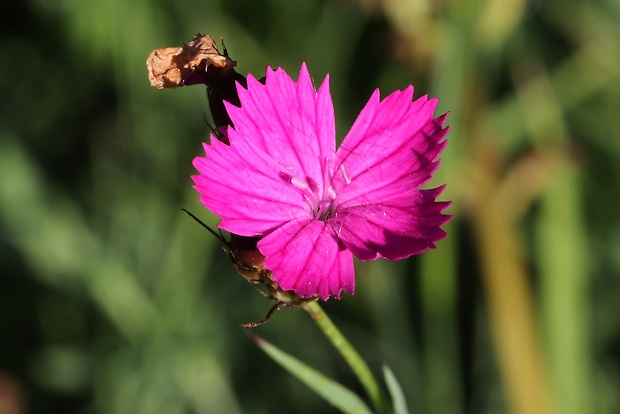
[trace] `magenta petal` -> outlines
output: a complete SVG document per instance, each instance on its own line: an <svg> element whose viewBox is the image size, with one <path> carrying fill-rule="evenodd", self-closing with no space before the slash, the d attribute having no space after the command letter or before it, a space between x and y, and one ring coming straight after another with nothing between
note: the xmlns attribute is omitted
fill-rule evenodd
<svg viewBox="0 0 620 414"><path fill-rule="evenodd" d="M440 213L450 204L434 201L443 189L419 190L420 186L428 181L438 166L437 158L447 143L443 139L448 130L442 126L446 115L433 119L436 101L422 97L411 103L413 95L413 86L401 91L396 91L380 102L378 92L374 93L356 121L337 153L337 165L333 185L338 195L333 206L336 214L330 219L342 240L355 256L363 260L371 260L381 257L396 260L420 253L435 246L434 242L446 236L445 232L439 227L450 218Z"/></svg>
<svg viewBox="0 0 620 414"><path fill-rule="evenodd" d="M329 80L328 75L317 92L315 90L307 68L304 62L301 68L298 81L294 82L283 69L267 69L266 82L264 86L252 76L248 75L248 90L238 87L241 108L228 104L227 109L235 127L231 133L231 147L235 138L248 143L258 151L266 153L279 163L279 169L273 173L281 173L320 185L324 182L326 164L322 161L327 158L333 159L335 148L335 123L333 106L329 89Z"/></svg>
<svg viewBox="0 0 620 414"><path fill-rule="evenodd" d="M197 157L193 164L200 174L192 177L196 183L195 188L200 192L200 201L210 210L222 218L219 227L236 234L246 236L262 235L292 219L300 217L310 217L311 213L300 192L272 172L278 168L277 162L263 153L256 153L241 141L230 147L213 138L211 145L203 144L208 157Z"/></svg>
<svg viewBox="0 0 620 414"><path fill-rule="evenodd" d="M259 241L258 248L266 258L264 264L266 268L272 271L274 278L284 290L291 290L300 297L308 297L317 296L323 300L333 297L339 298L342 291L353 294L355 284L353 258L351 253L337 240L335 232L327 223L315 219L306 220L300 219L292 221L277 229Z"/></svg>
<svg viewBox="0 0 620 414"><path fill-rule="evenodd" d="M419 190L402 198L394 198L388 202L353 206L338 212L338 216L329 220L342 241L355 256L362 260L372 260L382 257L391 260L397 260L421 253L435 247L435 242L445 237L446 233L439 227L452 217L440 213L449 206L451 202L435 202L436 197L442 192L444 187L431 190Z"/></svg>
<svg viewBox="0 0 620 414"><path fill-rule="evenodd" d="M301 68L298 82L294 82L282 69L268 70L265 86L252 77L248 76L248 89L238 87L241 109L232 105L226 105L235 128L228 128L229 147L211 137L211 145L204 145L206 157L198 157L193 161L200 174L193 177L204 205L222 218L220 227L239 235L250 236L267 234L275 228L293 219L311 217L313 207L307 201L307 195L300 190L304 183L319 194L324 192L325 177L331 175L335 148L335 131L333 107L327 78L316 92L305 64Z"/></svg>
<svg viewBox="0 0 620 414"><path fill-rule="evenodd" d="M449 129L443 127L444 116L433 119L433 113L437 101L422 97L411 103L414 88L410 86L403 91L396 91L380 102L378 91L374 93L360 114L337 152L337 169L344 172L345 177L336 176L333 184L338 196L337 203L338 209L361 204L379 202L418 188L430 179L437 166L435 161L447 143L442 141Z"/></svg>

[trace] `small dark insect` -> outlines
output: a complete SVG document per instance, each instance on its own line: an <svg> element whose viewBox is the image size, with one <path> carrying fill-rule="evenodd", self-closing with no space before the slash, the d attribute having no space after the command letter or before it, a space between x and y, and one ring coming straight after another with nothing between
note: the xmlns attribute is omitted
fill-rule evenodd
<svg viewBox="0 0 620 414"><path fill-rule="evenodd" d="M229 258L235 268L252 286L265 297L276 302L270 309L263 319L255 322L247 323L241 325L242 328L252 328L266 323L277 310L283 307L298 308L302 307L306 304L317 300L317 297L305 298L301 298L291 291L285 291L280 286L272 277L272 272L263 266L264 258L257 248L256 244L260 238L258 237L245 237L231 234L231 239L227 240L222 234L217 232L212 229L186 209L181 209L206 229L220 241L222 248Z"/></svg>

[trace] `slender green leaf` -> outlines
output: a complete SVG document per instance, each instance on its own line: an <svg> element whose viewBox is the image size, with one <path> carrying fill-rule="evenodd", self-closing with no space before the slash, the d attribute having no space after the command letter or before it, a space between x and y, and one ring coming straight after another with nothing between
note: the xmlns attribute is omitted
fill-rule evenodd
<svg viewBox="0 0 620 414"><path fill-rule="evenodd" d="M256 343L276 362L330 403L345 413L356 414L371 414L370 410L356 394L295 358L284 352L278 348L257 336L253 336Z"/></svg>
<svg viewBox="0 0 620 414"><path fill-rule="evenodd" d="M392 406L393 404L395 414L408 414L408 411L404 394L400 385L397 379L392 371L386 363L382 364L382 368L384 376L392 401Z"/></svg>

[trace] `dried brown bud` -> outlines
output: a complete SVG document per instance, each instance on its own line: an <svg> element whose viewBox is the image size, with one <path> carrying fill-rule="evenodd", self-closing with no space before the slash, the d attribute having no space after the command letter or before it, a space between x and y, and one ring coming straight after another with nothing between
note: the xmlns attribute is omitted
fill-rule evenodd
<svg viewBox="0 0 620 414"><path fill-rule="evenodd" d="M182 47L161 48L152 51L146 61L150 81L152 86L160 89L167 88L173 88L195 84L212 85L216 78L224 76L236 66L236 62L225 55L221 55L214 40L211 36L198 34L186 45Z"/></svg>

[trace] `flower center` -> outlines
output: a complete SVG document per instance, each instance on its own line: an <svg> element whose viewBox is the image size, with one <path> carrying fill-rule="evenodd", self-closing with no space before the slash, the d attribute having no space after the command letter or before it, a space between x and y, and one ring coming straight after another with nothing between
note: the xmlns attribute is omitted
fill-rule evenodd
<svg viewBox="0 0 620 414"><path fill-rule="evenodd" d="M323 172L322 183L318 183L312 177L298 178L285 173L280 173L280 178L289 183L300 191L306 201L309 211L317 220L326 221L335 216L335 205L334 201L337 196L337 191L332 187L333 162L327 159L323 161L322 170ZM339 173L346 177L346 173L341 166Z"/></svg>
<svg viewBox="0 0 620 414"><path fill-rule="evenodd" d="M300 190L313 216L318 220L325 221L331 217L332 209L332 202L335 197L335 192L331 186L325 187L322 192L321 189L313 179L309 177L302 179L295 177L291 177L290 182L293 186Z"/></svg>

